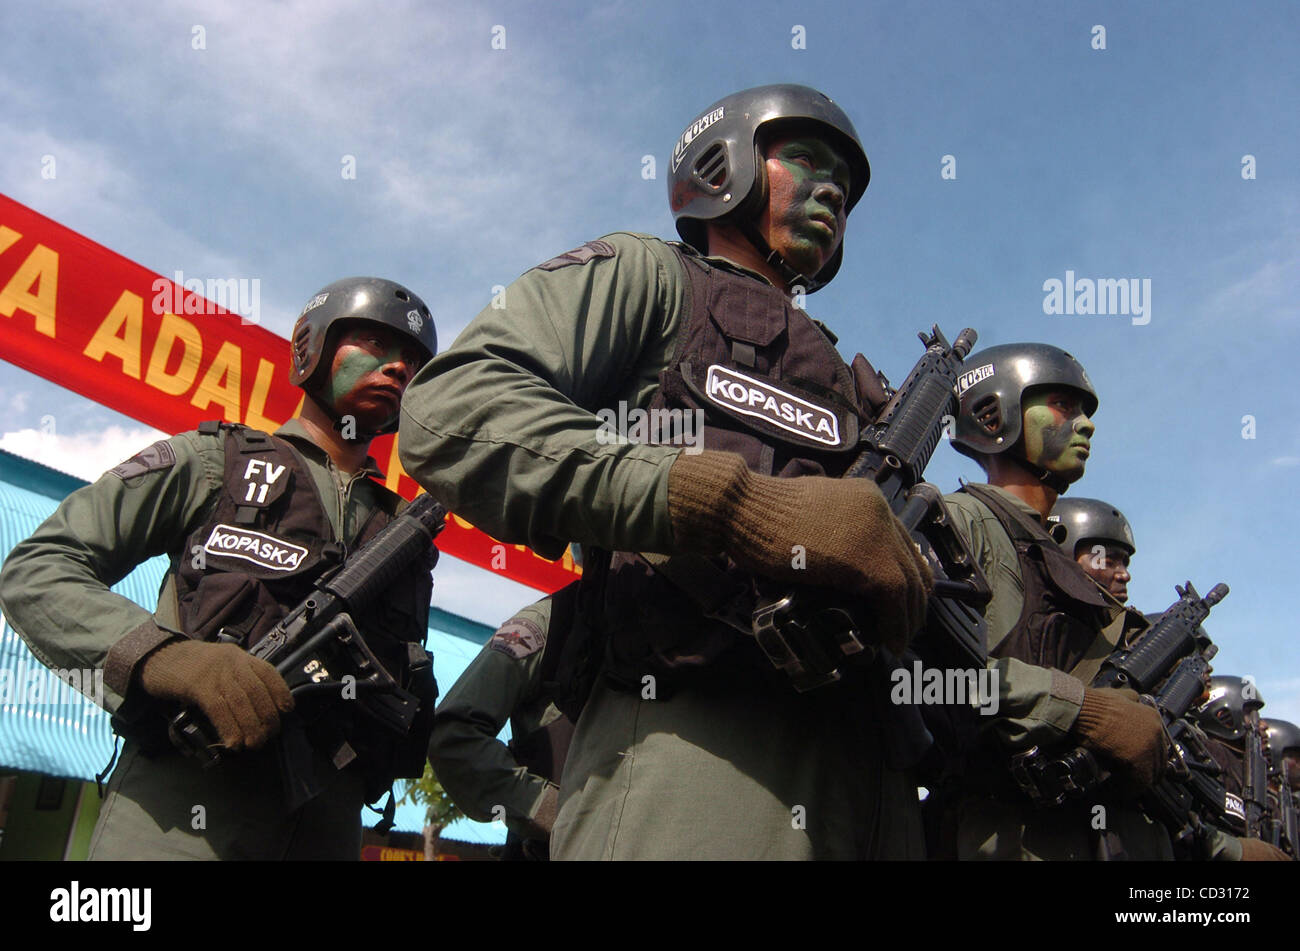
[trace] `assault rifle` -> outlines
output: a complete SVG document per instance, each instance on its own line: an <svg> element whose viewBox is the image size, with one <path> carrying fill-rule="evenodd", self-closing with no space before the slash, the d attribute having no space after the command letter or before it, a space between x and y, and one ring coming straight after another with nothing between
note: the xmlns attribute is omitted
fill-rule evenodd
<svg viewBox="0 0 1300 951"><path fill-rule="evenodd" d="M1218 778L1222 773L1205 744L1201 731L1185 717L1204 697L1213 658L1218 649L1200 627L1214 605L1229 593L1226 585L1218 584L1202 599L1189 582L1183 589L1175 586L1180 598L1131 649L1121 648L1106 659L1090 687L1132 687L1160 713L1172 745L1165 775L1141 797L1144 811L1167 827L1175 844L1186 847L1205 834L1204 823L1231 827L1234 814L1239 811ZM1091 752L1081 746L1061 757L1048 758L1036 747L1014 756L1011 771L1019 786L1039 805L1054 806L1089 793L1111 776Z"/></svg>
<svg viewBox="0 0 1300 951"><path fill-rule="evenodd" d="M1203 653L1213 647L1208 636L1200 627L1211 611L1230 591L1225 583L1217 584L1202 600L1189 580L1185 587L1174 586L1179 598L1137 642L1131 650L1120 649L1106 659L1091 685L1095 687L1129 687L1141 694L1150 692L1152 688L1166 677L1178 661L1196 651Z"/></svg>
<svg viewBox="0 0 1300 951"><path fill-rule="evenodd" d="M1258 712L1262 704L1257 693L1252 697L1245 698L1245 684L1252 683L1246 680L1243 686L1243 710L1246 732L1244 741L1243 798L1245 807L1246 835L1253 838L1265 838L1270 819L1267 782L1268 766L1263 747L1264 741L1260 725Z"/></svg>
<svg viewBox="0 0 1300 951"><path fill-rule="evenodd" d="M419 699L400 685L378 659L354 624L352 614L366 607L407 571L409 564L427 551L444 526L445 509L428 495L419 496L371 540L334 571L318 580L313 591L248 651L276 667L294 696L333 694L351 698L357 710L400 736L408 731L419 707ZM168 731L174 745L213 766L225 751L205 716L189 708L173 718ZM218 640L233 642L237 639L219 633Z"/></svg>
<svg viewBox="0 0 1300 951"><path fill-rule="evenodd" d="M1270 818L1267 824L1267 832L1266 841L1278 848L1282 849L1294 858L1299 858L1297 836L1297 825L1300 820L1300 805L1297 801L1297 791L1291 788L1283 768L1275 774L1276 788L1269 791Z"/></svg>
<svg viewBox="0 0 1300 951"><path fill-rule="evenodd" d="M892 394L875 422L863 430L859 440L860 452L843 476L876 481L890 507L913 538L933 570L935 581L924 632L918 638L918 651L924 659L983 669L987 659L985 628L981 610L992 595L976 563L954 529L939 489L921 479L946 426L958 413L956 386L963 360L976 342L976 331L966 328L951 345L935 325L930 335L918 334L926 351L901 386ZM841 679L841 668L853 658L869 662L878 652L861 628L872 619L862 616L851 599L811 586L796 586L767 597L762 591L751 617L714 615L753 635L772 663L790 675L797 690L806 691Z"/></svg>

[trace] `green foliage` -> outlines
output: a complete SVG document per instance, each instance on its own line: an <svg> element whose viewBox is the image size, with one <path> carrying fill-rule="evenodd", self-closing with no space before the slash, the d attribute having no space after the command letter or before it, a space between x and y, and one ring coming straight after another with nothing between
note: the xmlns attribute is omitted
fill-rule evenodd
<svg viewBox="0 0 1300 951"><path fill-rule="evenodd" d="M426 762L423 776L415 780L408 781L400 802L404 803L409 802L426 805L426 823L438 829L466 816L454 803L439 782L430 765Z"/></svg>

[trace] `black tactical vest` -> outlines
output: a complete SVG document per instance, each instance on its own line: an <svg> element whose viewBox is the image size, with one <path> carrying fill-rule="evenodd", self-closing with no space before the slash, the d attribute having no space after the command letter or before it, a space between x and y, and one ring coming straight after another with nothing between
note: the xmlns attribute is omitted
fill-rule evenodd
<svg viewBox="0 0 1300 951"><path fill-rule="evenodd" d="M1017 659L1035 665L1071 673L1092 647L1100 632L1112 621L1115 608L1079 565L1064 554L1040 524L1002 502L995 493L980 485L964 485L962 490L982 502L991 510L1010 537L1016 549L1020 574L1024 587L1024 601L1021 614L1014 627L990 653L992 657Z"/></svg>
<svg viewBox="0 0 1300 951"><path fill-rule="evenodd" d="M684 274L689 313L678 334L673 361L659 374L660 387L650 401L649 413L703 411L703 449L739 453L752 471L782 477L813 475L840 476L854 459L860 426L878 410L858 395L880 385L861 356L851 368L842 361L831 337L780 290L753 277L718 267L673 244ZM699 604L636 553L614 552L609 560L599 627L609 633L605 671L615 682L639 690L645 673L654 674L660 686L708 665L713 676L730 666L764 670L785 681L749 638L741 638L731 627L703 618ZM733 585L748 585L748 577L726 561L715 563ZM604 572L591 571L593 580Z"/></svg>
<svg viewBox="0 0 1300 951"><path fill-rule="evenodd" d="M206 520L171 556L181 627L189 637L214 641L220 632L249 650L312 590L316 580L381 531L394 518L401 499L385 489L378 493L379 504L350 540L337 540L314 480L298 452L286 440L238 425L203 423L198 432L213 435L225 431L224 483L215 507ZM432 563L429 555L410 565L407 577L394 582L388 593L352 618L378 658L398 682L423 700L408 740L400 743L369 724L331 714L313 719L313 738L333 748L345 740L359 753L376 789L397 776L421 776L436 690L422 645L426 639ZM301 715L314 715L307 706Z"/></svg>

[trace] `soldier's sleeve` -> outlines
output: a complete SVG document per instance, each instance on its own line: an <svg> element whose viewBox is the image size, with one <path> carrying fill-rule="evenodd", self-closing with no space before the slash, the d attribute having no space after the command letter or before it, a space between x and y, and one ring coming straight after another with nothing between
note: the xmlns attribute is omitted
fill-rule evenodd
<svg viewBox="0 0 1300 951"><path fill-rule="evenodd" d="M557 558L570 540L610 549L671 551L672 536L667 511L667 473L679 450L663 446L621 444L602 438L600 410L617 416L620 402L644 406L669 358L683 305L683 276L671 248L655 239L615 233L525 272L476 317L451 347L420 371L403 399L400 433L401 462L408 473L452 511L505 542L525 543L546 557Z"/></svg>
<svg viewBox="0 0 1300 951"><path fill-rule="evenodd" d="M1037 745L1049 747L1064 739L1077 718L1083 700L1083 685L1078 679L1060 671L1030 664L1016 658L990 658L987 665L997 680L998 708L985 727L994 731L1001 741L1014 751ZM994 600L986 617L989 622L991 647L1003 638L1017 619L1002 618L997 611L1000 567L992 556L988 533L990 528L987 510L966 493L955 493L945 497L956 530L963 536L994 590Z"/></svg>
<svg viewBox="0 0 1300 951"><path fill-rule="evenodd" d="M103 669L105 690L104 707L115 713L124 701L135 665L147 654L173 635L158 627L148 610L109 589L142 561L173 548L222 481L221 444L213 437L207 442L189 432L154 444L67 497L31 537L15 546L0 571L0 603L9 622L41 662L55 669Z"/></svg>
<svg viewBox="0 0 1300 951"><path fill-rule="evenodd" d="M448 692L436 710L428 757L443 788L468 817L480 822L502 818L496 806L504 810L505 823L514 831L527 835L524 825L535 815L548 789L548 780L519 765L498 736L514 712L522 706L540 703L541 665L551 612L548 598L518 612L497 631Z"/></svg>

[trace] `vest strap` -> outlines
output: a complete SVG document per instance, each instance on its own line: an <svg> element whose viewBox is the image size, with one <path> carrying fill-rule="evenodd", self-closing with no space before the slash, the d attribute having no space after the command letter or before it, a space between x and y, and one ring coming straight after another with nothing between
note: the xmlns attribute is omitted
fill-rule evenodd
<svg viewBox="0 0 1300 951"><path fill-rule="evenodd" d="M751 368L755 368L757 364L756 350L753 344L734 339L731 343L732 360L738 364Z"/></svg>

